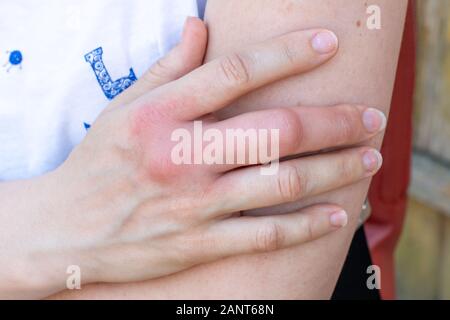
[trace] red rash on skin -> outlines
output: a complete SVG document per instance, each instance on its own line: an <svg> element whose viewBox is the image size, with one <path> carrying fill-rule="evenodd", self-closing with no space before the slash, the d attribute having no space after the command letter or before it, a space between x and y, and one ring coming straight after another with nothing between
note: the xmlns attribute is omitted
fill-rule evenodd
<svg viewBox="0 0 450 320"><path fill-rule="evenodd" d="M161 129L171 122L172 122L163 111L167 105L168 110L170 107L166 101L164 104L156 103L158 104L148 104L134 108L131 112L129 123L129 129L130 135L134 138L140 139L143 135L146 136L150 131L154 131L156 128Z"/></svg>
<svg viewBox="0 0 450 320"><path fill-rule="evenodd" d="M181 128L185 128L191 130L191 121L184 121L173 119L173 114L177 114L177 109L182 111L183 109L194 108L193 104L194 98L178 98L171 98L156 102L137 105L132 108L129 118L129 134L131 143L136 146L140 159L146 164L138 164L144 168L142 179L144 180L157 181L161 183L167 184L179 181L189 172L192 171L192 166L178 165L174 164L171 158L171 151L175 143L171 141L171 136L174 130ZM149 154L148 150L156 150L158 154Z"/></svg>
<svg viewBox="0 0 450 320"><path fill-rule="evenodd" d="M130 120L130 134L134 137L139 137L142 133L146 133L150 129L155 127L162 128L166 128L169 126L179 128L183 126L180 120L177 120L174 115L182 114L182 110L191 110L196 108L197 102L195 97L187 96L169 97L168 99L167 94L162 98L153 102L139 103L137 100L137 105L132 108Z"/></svg>

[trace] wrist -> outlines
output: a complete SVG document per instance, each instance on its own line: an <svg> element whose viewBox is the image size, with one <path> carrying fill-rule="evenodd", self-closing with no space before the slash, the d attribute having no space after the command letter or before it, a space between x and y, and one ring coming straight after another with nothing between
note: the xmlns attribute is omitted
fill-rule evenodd
<svg viewBox="0 0 450 320"><path fill-rule="evenodd" d="M84 283L91 280L91 274L85 251L73 237L69 236L71 232L62 218L65 208L60 205L65 200L58 199L59 193L56 188L58 184L53 175L49 174L38 178L27 180L0 184L0 237L2 245L0 260L0 296L7 299L22 298L43 298L53 293L66 289L66 280L71 275L67 273L67 268L71 265L79 265L84 269L85 277L80 280Z"/></svg>
<svg viewBox="0 0 450 320"><path fill-rule="evenodd" d="M36 250L33 254L32 260L43 261L42 266L47 272L43 272L50 283L56 283L63 289L69 289L67 281L79 277L79 284L84 285L95 282L97 278L97 271L95 250L97 243L96 226L87 224L88 217L93 214L89 209L80 205L81 201L78 190L89 193L88 188L78 185L78 181L67 175L64 165L57 170L45 176L43 199L48 199L45 215L53 222L48 231L51 235L47 241L49 246L44 246L42 250Z"/></svg>

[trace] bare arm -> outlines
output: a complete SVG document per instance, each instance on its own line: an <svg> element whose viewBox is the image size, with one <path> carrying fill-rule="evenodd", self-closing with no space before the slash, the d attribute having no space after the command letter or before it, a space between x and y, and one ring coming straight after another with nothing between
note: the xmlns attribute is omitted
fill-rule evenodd
<svg viewBox="0 0 450 320"><path fill-rule="evenodd" d="M374 0L370 2L358 0L208 0L207 19L210 32L208 60L250 43L267 39L290 31L315 27L326 27L336 32L340 40L340 52L337 58L323 68L310 74L293 78L265 88L240 100L221 116L226 117L253 109L292 105L332 105L345 102L367 104L388 112L390 103L407 4L407 0ZM322 201L341 204L350 215L350 222L346 229L311 243L293 248L268 254L244 256L202 266L170 277L149 282L118 286L112 285L101 285L84 289L77 297L185 298L327 298L331 295L357 225L360 212L370 181L366 181L327 194L285 207L272 209L268 211L286 212L291 209ZM369 30L366 26L366 5L377 5L381 8L382 30ZM367 143L379 147L381 143L381 136Z"/></svg>

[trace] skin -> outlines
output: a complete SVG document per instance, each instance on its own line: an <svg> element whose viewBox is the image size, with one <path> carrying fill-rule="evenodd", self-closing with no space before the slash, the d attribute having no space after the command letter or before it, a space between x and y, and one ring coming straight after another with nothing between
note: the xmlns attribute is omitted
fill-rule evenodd
<svg viewBox="0 0 450 320"><path fill-rule="evenodd" d="M337 38L330 31L319 29L297 31L242 49L238 52L214 60L200 67L206 43L206 28L200 20L191 18L188 22L186 38L193 37L198 40L199 50L190 48L191 44L185 41L151 70L130 90L106 108L91 128L82 143L76 147L65 162L56 170L35 179L0 184L0 231L2 247L0 278L0 296L7 298L41 298L66 288L67 266L77 265L81 268L83 285L95 283L127 283L159 278L196 266L232 256L274 251L311 241L345 226L349 217L341 208L328 202L280 215L257 217L245 216L248 210L293 202L332 190L372 176L381 167L381 155L372 148L360 147L283 161L275 175L261 176L259 161L230 165L176 165L170 155L175 144L170 135L180 127L192 131L194 121L201 119L206 127L224 131L246 123L258 128L276 128L280 130L280 158L357 143L374 137L385 128L385 117L381 112L361 105L340 105L330 108L295 107L246 113L221 122L213 114L242 96L278 80L309 71L331 59L337 51ZM199 56L163 75L164 64L182 58L189 51ZM326 130L320 133L302 123L306 120L320 123ZM243 57L260 57L245 69ZM329 125L331 120L345 118L348 122ZM293 42L288 55L285 45ZM258 187L248 188L249 181ZM323 139L332 135L337 139Z"/></svg>
<svg viewBox="0 0 450 320"><path fill-rule="evenodd" d="M365 1L357 0L274 1L270 0L209 0L207 10L207 20L210 32L207 61L220 55L230 53L248 43L254 43L295 30L322 25L336 31L340 41L340 50L337 58L321 69L309 74L291 78L266 87L242 98L219 116L225 118L251 110L258 110L280 106L308 105L313 107L338 104L347 101L375 106L387 113L389 109L406 9L407 1L375 0L370 3L382 7L382 29L375 31L366 29L363 23L356 23L367 18ZM147 282L122 285L98 285L84 288L81 292L65 292L55 298L124 298L147 299L187 298L196 299L328 299L332 293L358 222L360 211L370 183L370 178L362 182L284 206L251 212L255 215L289 212L316 203L326 202L339 203L349 214L349 225L344 229L316 241L288 249L270 253L237 257L202 266L168 277ZM382 136L364 142L366 146L381 147ZM325 129L318 123L313 122L309 125ZM339 123L346 118L336 118Z"/></svg>

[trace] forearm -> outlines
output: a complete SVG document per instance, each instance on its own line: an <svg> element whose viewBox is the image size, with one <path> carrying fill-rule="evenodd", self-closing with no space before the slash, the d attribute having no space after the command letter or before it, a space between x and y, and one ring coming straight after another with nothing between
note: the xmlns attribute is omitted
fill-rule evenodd
<svg viewBox="0 0 450 320"><path fill-rule="evenodd" d="M77 256L78 251L70 246L71 242L65 228L54 219L58 195L53 186L52 180L47 175L42 177L26 180L0 183L0 298L8 299L19 298L42 298L52 293L57 292L66 288L66 268L75 262L80 263L81 256Z"/></svg>
<svg viewBox="0 0 450 320"><path fill-rule="evenodd" d="M337 58L326 66L310 74L284 81L254 93L236 103L222 116L226 117L254 109L284 106L309 105L313 106L326 105L348 102L368 104L388 113L394 80L406 6L406 1L374 0L371 4L381 6L382 30L368 30L366 26L367 14L364 0L275 1L271 0L209 0L207 15L210 37L208 59L227 53L246 44L259 41L294 30L316 27L326 27L336 32L340 40L340 52ZM86 288L79 297L181 298L326 298L331 295L357 224L362 204L367 193L369 180L355 185L293 205L277 208L277 212L284 212L313 203L324 201L343 205L350 215L350 223L345 230L309 244L265 255L244 256L209 265L205 265L170 277L151 282L118 286L101 286ZM377 146L381 145L381 137L367 143Z"/></svg>

